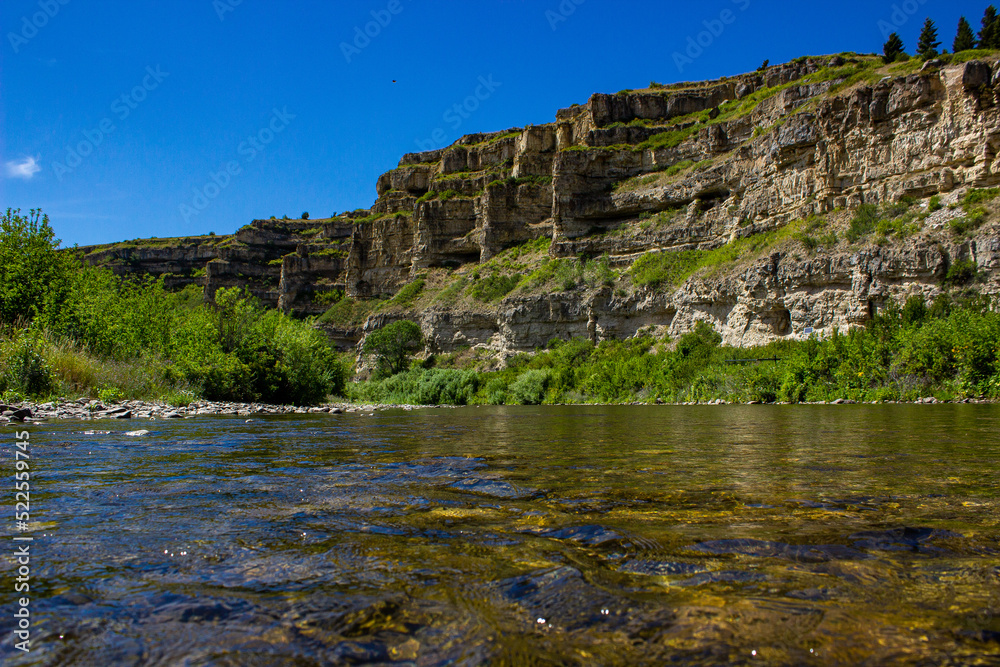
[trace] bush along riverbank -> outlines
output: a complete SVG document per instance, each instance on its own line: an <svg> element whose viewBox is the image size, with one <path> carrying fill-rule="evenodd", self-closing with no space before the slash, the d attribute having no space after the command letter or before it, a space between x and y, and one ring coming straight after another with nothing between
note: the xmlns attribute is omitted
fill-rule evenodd
<svg viewBox="0 0 1000 667"><path fill-rule="evenodd" d="M208 304L197 286L169 293L161 281L121 279L105 269L87 266L71 251L60 250L46 218L33 210L27 217L10 210L0 220L0 403L15 410L28 409L45 416L108 417L132 412L134 416L165 417L168 405L180 414L223 414L218 408L177 409L204 401L250 406L277 405L317 406L339 395L353 404L406 405L746 402L774 403L1000 399L1000 313L972 289L943 294L930 304L915 296L901 306L892 304L865 326L820 339L778 341L764 347L747 349L724 347L718 334L706 323L673 341L645 335L622 341L552 340L546 349L514 357L499 371L491 354L477 350L413 360L423 344L419 327L402 319L369 336L363 349L376 373L375 380L347 383L353 358L338 357L311 320L298 320L262 307L249 293L235 289L219 289ZM746 359L776 359L771 362L739 362ZM236 408L236 414L253 413L252 408ZM110 409L95 411L93 400Z"/></svg>
<svg viewBox="0 0 1000 667"><path fill-rule="evenodd" d="M918 296L875 317L867 326L821 339L776 342L756 349L722 347L720 336L705 323L674 341L643 337L622 341L606 341L596 345L587 340L552 341L546 350L513 358L503 370L489 372L476 369L489 362L471 352L414 362L408 371L347 386L348 398L381 403L444 404L497 404L754 402L765 403L1000 400L1000 316L985 299L968 294L960 298L944 295L928 305ZM746 359L778 359L746 363Z"/></svg>
<svg viewBox="0 0 1000 667"><path fill-rule="evenodd" d="M205 303L201 289L194 286L173 294L165 289L162 281L117 278L109 270L86 265L72 251L60 250L47 218L34 210L27 217L9 209L0 220L0 401L11 404L28 399L88 396L108 403L126 399L146 399L181 406L198 399L312 405L343 393L348 370L329 345L327 339L307 321L296 320L274 310L264 310L250 294L233 288L216 291L213 303Z"/></svg>

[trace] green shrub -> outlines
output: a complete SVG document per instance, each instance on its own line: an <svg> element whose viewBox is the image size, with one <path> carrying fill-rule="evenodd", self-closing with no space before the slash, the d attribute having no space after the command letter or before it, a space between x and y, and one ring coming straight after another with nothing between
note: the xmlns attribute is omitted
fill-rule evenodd
<svg viewBox="0 0 1000 667"><path fill-rule="evenodd" d="M665 251L654 253L647 253L638 258L633 264L630 270L633 281L636 285L658 287L679 285L698 268L703 257L703 253L699 251Z"/></svg>
<svg viewBox="0 0 1000 667"><path fill-rule="evenodd" d="M504 275L495 272L489 275L474 281L472 285L469 289L469 294L474 298L483 302L489 302L498 300L502 298L512 291L520 283L520 277Z"/></svg>
<svg viewBox="0 0 1000 667"><path fill-rule="evenodd" d="M419 326L414 322L407 320L399 320L371 333L366 337L363 347L365 355L375 355L376 371L376 377L387 377L400 373L406 369L409 357L420 349L423 343L423 337Z"/></svg>
<svg viewBox="0 0 1000 667"><path fill-rule="evenodd" d="M547 369L532 369L524 372L511 384L508 391L513 403L521 405L538 405L544 401L546 390L552 377L552 372Z"/></svg>
<svg viewBox="0 0 1000 667"><path fill-rule="evenodd" d="M962 260L953 263L949 266L943 281L944 285L957 286L961 286L966 285L974 281L979 275L978 265L973 260Z"/></svg>
<svg viewBox="0 0 1000 667"><path fill-rule="evenodd" d="M431 190L423 195L417 200L417 204L424 203L424 202L436 199L438 196L438 192Z"/></svg>
<svg viewBox="0 0 1000 667"><path fill-rule="evenodd" d="M55 376L45 356L45 344L41 335L35 330L28 329L21 331L13 338L0 346L0 390L4 393L12 392L19 396L34 398L45 398L55 389Z"/></svg>
<svg viewBox="0 0 1000 667"><path fill-rule="evenodd" d="M317 320L321 323L336 326L355 326L361 324L374 308L376 303L369 301L359 301L345 295L340 300L332 306Z"/></svg>
<svg viewBox="0 0 1000 667"><path fill-rule="evenodd" d="M416 299L423 291L426 283L424 278L418 278L415 280L405 285L389 300L388 304L404 307L410 307Z"/></svg>
<svg viewBox="0 0 1000 667"><path fill-rule="evenodd" d="M33 208L27 216L22 216L19 209L8 209L0 219L0 323L14 323L20 320L31 320L41 313L46 302L58 302L64 293L65 283L79 263L71 253L59 250L59 241L55 239L48 217L39 210Z"/></svg>
<svg viewBox="0 0 1000 667"><path fill-rule="evenodd" d="M352 385L348 394L351 399L357 401L367 401L390 404L435 405L447 404L454 405L464 405L471 402L479 386L479 375L471 370L414 368L390 377Z"/></svg>

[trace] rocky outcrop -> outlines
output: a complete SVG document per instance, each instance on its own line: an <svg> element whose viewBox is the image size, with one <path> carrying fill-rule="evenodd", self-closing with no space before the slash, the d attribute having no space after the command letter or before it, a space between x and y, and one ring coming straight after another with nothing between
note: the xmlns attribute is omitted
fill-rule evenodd
<svg viewBox="0 0 1000 667"><path fill-rule="evenodd" d="M369 209L321 221L257 220L230 237L203 237L85 249L90 262L110 264L116 271L169 276L168 286L203 283L209 299L218 287L245 286L266 304L299 314L319 314L336 298L385 299L427 272L466 270L530 240L551 238L551 258L604 257L621 270L646 253L717 249L734 241L780 230L794 219L825 215L841 229L857 206L937 196L956 207L966 190L1000 185L1000 73L993 59L950 65L932 60L919 70L898 65L887 68L871 57L808 58L738 77L593 96L587 103L559 110L552 124L467 136L445 149L405 155L396 168L377 179L378 201ZM961 236L949 233L946 222L963 214L955 207L926 216L906 237L849 244L842 241L813 250L785 242L768 254L692 275L678 287L655 288L632 284L625 275L615 285L527 295L521 290L495 304L455 307L432 300L418 308L374 315L363 328L370 331L395 316L419 319L432 353L479 345L502 356L539 347L555 337L624 338L649 329L677 336L706 319L732 344L743 345L862 324L881 307L915 293L935 295L952 262L973 259L986 279L978 289L999 293L1000 251L995 222ZM361 335L361 327L333 327L342 343Z"/></svg>

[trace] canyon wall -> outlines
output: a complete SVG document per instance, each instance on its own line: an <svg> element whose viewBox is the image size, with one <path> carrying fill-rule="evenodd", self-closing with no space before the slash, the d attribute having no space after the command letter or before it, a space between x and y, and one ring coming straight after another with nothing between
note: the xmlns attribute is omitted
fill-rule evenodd
<svg viewBox="0 0 1000 667"><path fill-rule="evenodd" d="M171 288L202 284L209 299L219 287L245 287L267 305L300 315L320 315L340 299L368 303L366 318L326 324L335 340L347 346L386 322L405 317L418 321L434 354L481 346L501 358L541 346L556 337L624 338L645 330L677 336L705 319L732 345L747 345L862 325L879 309L917 293L932 298L941 291L950 267L961 261L978 267L976 291L1000 293L1000 237L995 212L960 234L953 223L969 213L960 205L966 192L1000 184L1000 71L992 58L952 64L939 61L884 66L872 57L845 54L799 61L723 80L594 95L587 103L560 110L551 124L466 136L444 149L407 155L377 182L378 199L371 208L324 220L256 220L232 236L148 240L83 249L87 260L124 273L163 275ZM533 288L525 282L498 299L436 299L431 289L458 294L480 279L480 269L518 279L517 265L499 263L510 249L550 238L546 261L602 259L616 274L602 284ZM782 240L692 274L678 284L641 284L628 268L649 253L708 252L757 238ZM901 200L914 209L906 233L878 233L853 242L843 239L853 213L864 204L884 206ZM821 219L831 233L826 244L809 246L804 234L780 236L795 221ZM420 279L423 298L394 304L392 296Z"/></svg>

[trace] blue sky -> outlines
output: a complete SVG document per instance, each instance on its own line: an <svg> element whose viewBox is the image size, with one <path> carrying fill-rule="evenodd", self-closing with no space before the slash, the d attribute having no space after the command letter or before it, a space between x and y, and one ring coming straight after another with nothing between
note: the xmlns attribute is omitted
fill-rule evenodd
<svg viewBox="0 0 1000 667"><path fill-rule="evenodd" d="M0 207L44 208L65 245L215 232L229 233L254 219L310 212L314 219L373 204L377 175L394 167L403 153L449 144L463 134L550 122L559 108L586 101L591 93L743 73L768 59L775 64L806 54L880 51L886 25L898 30L911 53L925 16L935 18L947 49L963 13L977 30L985 2L924 0L812 3L735 0L692 2L573 0L411 0L267 2L263 0L3 0L0 17Z"/></svg>

